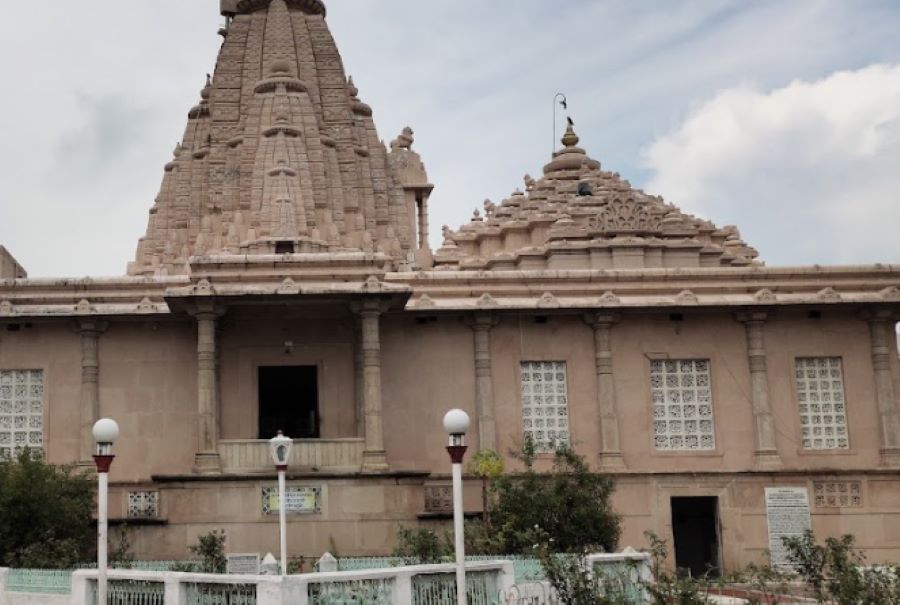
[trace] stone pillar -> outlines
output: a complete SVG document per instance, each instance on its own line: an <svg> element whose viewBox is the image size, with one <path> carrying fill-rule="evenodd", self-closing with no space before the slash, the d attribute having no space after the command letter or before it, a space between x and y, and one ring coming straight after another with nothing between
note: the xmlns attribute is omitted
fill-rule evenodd
<svg viewBox="0 0 900 605"><path fill-rule="evenodd" d="M359 306L359 314L361 319L360 344L362 351L362 389L365 435L365 446L362 468L363 472L376 472L389 470L384 446L381 380L381 358L379 324L382 311L380 300L366 300Z"/></svg>
<svg viewBox="0 0 900 605"><path fill-rule="evenodd" d="M197 359L198 373L197 377L198 391L197 407L198 421L197 446L194 467L195 472L205 474L221 472L221 463L217 449L219 425L218 363L217 354L217 321L223 314L222 309L211 303L199 303L193 314L197 323Z"/></svg>
<svg viewBox="0 0 900 605"><path fill-rule="evenodd" d="M362 342L362 319L358 315L354 320L354 382L356 433L357 437L365 437L365 413L363 384L364 380L364 368Z"/></svg>
<svg viewBox="0 0 900 605"><path fill-rule="evenodd" d="M91 319L82 319L77 322L75 327L81 338L81 373L79 465L93 468L94 440L92 430L94 424L100 417L99 386L99 362L98 353L99 337L108 327L108 323Z"/></svg>
<svg viewBox="0 0 900 605"><path fill-rule="evenodd" d="M423 192L417 192L418 220L419 241L418 244L419 249L429 249L428 236L429 223L428 220L428 195Z"/></svg>
<svg viewBox="0 0 900 605"><path fill-rule="evenodd" d="M479 431L479 450L496 450L496 428L494 410L493 383L492 367L490 345L490 331L499 321L488 312L476 312L470 322L474 336L475 392L475 400Z"/></svg>
<svg viewBox="0 0 900 605"><path fill-rule="evenodd" d="M587 323L593 328L595 352L595 368L597 379L597 403L600 420L600 466L606 470L621 470L625 468L624 460L621 450L620 437L615 390L612 368L611 335L612 327L619 318L613 313L592 313L586 317Z"/></svg>
<svg viewBox="0 0 900 605"><path fill-rule="evenodd" d="M783 465L777 449L775 425L770 403L764 330L768 315L767 311L754 311L737 314L737 319L745 324L750 378L751 398L754 423L755 467L761 469L777 469Z"/></svg>
<svg viewBox="0 0 900 605"><path fill-rule="evenodd" d="M876 399L880 425L881 465L891 467L900 467L900 417L890 364L891 339L895 338L894 331L894 315L888 311L876 311L866 317L869 324Z"/></svg>

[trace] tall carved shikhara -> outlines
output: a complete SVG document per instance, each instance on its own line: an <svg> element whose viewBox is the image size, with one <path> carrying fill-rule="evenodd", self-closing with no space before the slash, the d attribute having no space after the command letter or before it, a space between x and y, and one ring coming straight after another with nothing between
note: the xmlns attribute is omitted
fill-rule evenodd
<svg viewBox="0 0 900 605"><path fill-rule="evenodd" d="M200 103L189 112L186 131L165 171L160 193L151 209L146 236L141 239L129 275L185 274L190 257L292 253L368 252L384 254L388 268L431 266L431 256L422 230L427 227L427 199L431 190L423 164L411 147L411 131L407 130L388 151L378 138L370 107L358 99L358 91L344 71L340 55L324 19L325 10L320 0L241 0L222 3L234 13L223 33L224 39L214 74L202 91Z"/></svg>

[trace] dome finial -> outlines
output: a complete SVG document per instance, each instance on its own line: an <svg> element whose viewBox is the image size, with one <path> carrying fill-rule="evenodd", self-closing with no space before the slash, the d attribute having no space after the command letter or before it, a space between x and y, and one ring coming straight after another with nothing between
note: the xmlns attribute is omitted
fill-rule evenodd
<svg viewBox="0 0 900 605"><path fill-rule="evenodd" d="M562 144L567 148L571 148L576 146L580 140L574 130L574 124L573 120L569 117L567 117L567 128L565 133L561 140Z"/></svg>

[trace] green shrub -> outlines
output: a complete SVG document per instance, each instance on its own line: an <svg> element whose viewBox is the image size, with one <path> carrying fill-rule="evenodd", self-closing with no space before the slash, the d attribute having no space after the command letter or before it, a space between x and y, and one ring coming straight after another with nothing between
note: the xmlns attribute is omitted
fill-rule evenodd
<svg viewBox="0 0 900 605"><path fill-rule="evenodd" d="M96 531L92 515L94 509L95 481L87 473L80 473L70 466L56 466L45 463L41 457L26 449L15 460L0 462L0 567L41 568L72 568L79 562L95 558L96 544Z"/></svg>

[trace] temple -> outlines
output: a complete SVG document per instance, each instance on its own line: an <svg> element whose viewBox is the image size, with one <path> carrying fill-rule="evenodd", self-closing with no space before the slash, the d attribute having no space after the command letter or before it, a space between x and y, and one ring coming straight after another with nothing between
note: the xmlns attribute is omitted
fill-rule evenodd
<svg viewBox="0 0 900 605"><path fill-rule="evenodd" d="M794 528L810 525L820 536L852 532L873 561L900 558L900 374L894 328L900 314L900 266L767 267L734 226L717 226L637 188L590 157L572 122L541 172L499 203L488 202L463 227L445 228L439 250L428 244L431 184L409 127L386 145L379 138L372 112L345 71L320 0L221 0L223 44L150 206L146 233L123 277L107 279L33 279L0 247L0 458L34 447L53 463L89 463L94 445L89 429L98 417L114 417L123 429L111 475L110 514L133 528L133 549L143 559L183 559L197 534L224 527L232 553L278 551L278 503L271 498L276 481L267 441L280 429L295 440L288 471L289 555L315 557L336 546L343 554L386 554L402 525L443 523L450 513L449 476L441 418L448 409L461 406L474 418L469 451L495 450L516 470L509 453L530 437L538 447L540 468L549 468L552 448L567 443L616 480L615 504L623 519L622 545L643 546L645 529L668 538L678 567L723 572L764 560L773 542L779 493L794 499ZM480 492L473 479L465 508L480 512Z"/></svg>

